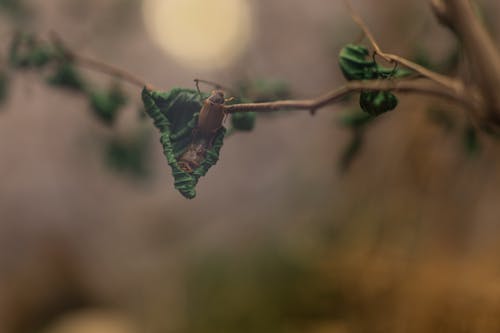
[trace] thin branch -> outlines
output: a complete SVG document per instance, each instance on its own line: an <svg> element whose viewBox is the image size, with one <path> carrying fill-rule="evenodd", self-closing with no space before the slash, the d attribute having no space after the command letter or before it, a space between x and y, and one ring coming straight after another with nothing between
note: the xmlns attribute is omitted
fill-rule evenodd
<svg viewBox="0 0 500 333"><path fill-rule="evenodd" d="M478 107L478 103L454 92L432 83L426 80L401 80L397 81L385 80L375 80L371 81L352 81L343 86L315 99L297 100L290 100L260 103L250 103L227 105L225 109L227 113L244 112L269 112L279 110L301 110L314 111L325 106L337 102L347 95L355 92L370 91L391 91L405 93L413 93L434 96L457 103L463 107L475 109Z"/></svg>
<svg viewBox="0 0 500 333"><path fill-rule="evenodd" d="M112 76L118 78L131 84L137 86L141 88L145 87L149 87L149 89L153 89L151 85L144 80L135 76L129 72L117 67L96 60L88 57L73 53L70 54L71 59L75 61L76 64L91 70Z"/></svg>
<svg viewBox="0 0 500 333"><path fill-rule="evenodd" d="M117 67L94 59L86 56L81 55L69 48L56 33L52 33L52 38L55 44L61 48L68 59L72 61L77 65L84 67L90 70L109 75L127 82L133 85L137 86L141 88L146 87L149 89L154 89L154 87L143 79L138 77L127 71L123 69Z"/></svg>
<svg viewBox="0 0 500 333"><path fill-rule="evenodd" d="M354 9L350 1L351 0L344 0L347 7L353 20L362 30L372 46L375 53L385 60L392 63L398 63L405 67L414 71L420 75L442 85L447 88L459 93L460 93L464 90L463 85L460 81L453 79L430 70L409 60L402 57L384 52L380 47L367 25L358 13Z"/></svg>

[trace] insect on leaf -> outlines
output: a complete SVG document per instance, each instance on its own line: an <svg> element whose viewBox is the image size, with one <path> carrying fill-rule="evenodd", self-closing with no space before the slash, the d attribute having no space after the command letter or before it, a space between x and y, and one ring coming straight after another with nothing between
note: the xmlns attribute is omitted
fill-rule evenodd
<svg viewBox="0 0 500 333"><path fill-rule="evenodd" d="M167 92L159 92L143 88L142 97L146 112L153 119L155 127L160 131L160 141L163 147L163 151L168 163L172 170L172 174L175 180L174 185L177 190L186 198L191 199L196 196L195 188L200 177L204 176L208 171L219 159L219 153L223 143L223 139L226 131L225 127L220 128L215 135L212 143L206 152L206 156L201 165L190 173L182 170L177 161L187 149L192 141L193 131L196 128L199 112L202 106L203 99L207 98L207 95L200 96L195 90L175 88Z"/></svg>

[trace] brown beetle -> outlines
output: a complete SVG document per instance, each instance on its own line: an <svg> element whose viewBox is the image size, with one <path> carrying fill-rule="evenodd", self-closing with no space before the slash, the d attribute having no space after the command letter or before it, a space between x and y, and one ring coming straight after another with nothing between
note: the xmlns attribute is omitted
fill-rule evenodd
<svg viewBox="0 0 500 333"><path fill-rule="evenodd" d="M207 149L211 147L214 138L218 130L222 127L222 123L226 115L224 104L225 103L224 92L221 90L214 90L208 98L204 102L199 114L198 123L193 132L193 139L187 149L179 159L178 163L181 169L189 173L193 172L197 168L198 168L205 158Z"/></svg>

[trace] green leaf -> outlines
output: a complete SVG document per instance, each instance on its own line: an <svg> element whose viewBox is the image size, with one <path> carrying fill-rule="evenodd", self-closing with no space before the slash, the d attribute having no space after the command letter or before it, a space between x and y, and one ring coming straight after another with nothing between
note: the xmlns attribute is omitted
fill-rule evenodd
<svg viewBox="0 0 500 333"><path fill-rule="evenodd" d="M231 122L232 126L235 130L244 131L252 131L255 125L256 119L256 113L254 112L236 112L238 113L233 113L231 116Z"/></svg>
<svg viewBox="0 0 500 333"><path fill-rule="evenodd" d="M172 174L175 180L174 187L185 197L191 199L196 196L195 188L200 177L204 176L208 171L218 160L226 129L222 126L215 135L213 142L207 149L205 160L191 174L181 169L178 163L178 159L186 150L193 139L193 130L196 128L199 112L202 106L202 100L208 97L207 95L200 96L196 91L188 89L175 88L168 92L159 92L150 90L144 88L142 94L143 101L147 114L153 119L155 127L160 131L160 141L163 147L163 151L168 163L172 170Z"/></svg>
<svg viewBox="0 0 500 333"><path fill-rule="evenodd" d="M361 92L360 97L360 105L362 110L366 112L372 116L377 116L389 111L395 109L398 103L397 97L393 94L389 92L383 91L369 91L367 92Z"/></svg>
<svg viewBox="0 0 500 333"><path fill-rule="evenodd" d="M35 36L31 34L21 33L17 33L13 38L10 45L9 56L9 62L12 67L19 68L41 68L48 64L56 58L57 52L54 48L37 40Z"/></svg>
<svg viewBox="0 0 500 333"><path fill-rule="evenodd" d="M54 74L48 78L48 82L52 85L66 88L78 91L83 91L86 89L86 85L80 73L76 69L72 63L64 61L63 63L59 64Z"/></svg>
<svg viewBox="0 0 500 333"><path fill-rule="evenodd" d="M349 44L342 48L339 55L339 62L340 68L343 74L348 81L355 80L369 80L377 78L376 69L376 63L371 59L367 59L369 55L369 52L367 48L361 45Z"/></svg>
<svg viewBox="0 0 500 333"><path fill-rule="evenodd" d="M107 165L118 172L126 172L138 178L144 178L149 175L148 160L150 155L149 138L150 138L149 131L141 131L128 137L115 137L107 144L106 151L106 159Z"/></svg>
<svg viewBox="0 0 500 333"><path fill-rule="evenodd" d="M119 111L122 107L126 105L127 99L125 95L119 86L115 85L107 91L94 91L90 93L89 98L91 107L97 117L103 122L107 125L112 125L117 117Z"/></svg>
<svg viewBox="0 0 500 333"><path fill-rule="evenodd" d="M340 51L339 58L339 65L344 75L347 80L376 80L396 78L401 78L412 74L410 70L399 68L390 68L384 67L376 63L373 59L369 58L369 52L367 48L361 45L348 44ZM381 114L394 109L398 103L396 96L390 92L376 91L366 91L361 92L359 102L362 110L373 116L377 116Z"/></svg>

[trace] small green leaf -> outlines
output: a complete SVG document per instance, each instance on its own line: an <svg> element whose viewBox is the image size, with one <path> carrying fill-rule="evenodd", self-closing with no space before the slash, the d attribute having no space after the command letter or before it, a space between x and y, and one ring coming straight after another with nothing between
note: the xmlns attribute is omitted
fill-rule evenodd
<svg viewBox="0 0 500 333"><path fill-rule="evenodd" d="M196 91L188 89L175 88L168 92L159 92L150 90L144 88L142 94L143 101L147 114L153 119L155 127L160 131L160 141L163 147L163 151L168 163L171 167L173 176L175 180L174 187L185 197L191 199L196 196L195 188L200 177L204 176L208 171L218 160L226 129L222 126L214 136L212 144L208 147L205 159L198 168L191 173L189 173L181 169L178 163L178 158L182 155L193 140L193 131L196 128L199 112L202 106L203 99L207 98L207 95L200 96Z"/></svg>
<svg viewBox="0 0 500 333"><path fill-rule="evenodd" d="M355 80L369 80L377 78L376 69L376 63L372 59L368 59L369 53L368 49L361 45L349 44L342 48L339 55L339 64L342 72L348 81Z"/></svg>
<svg viewBox="0 0 500 333"><path fill-rule="evenodd" d="M42 67L49 63L53 58L54 56L54 52L48 47L44 46L40 46L32 50L32 51L28 56L28 61L31 66L36 67Z"/></svg>
<svg viewBox="0 0 500 333"><path fill-rule="evenodd" d="M149 145L149 131L147 132L141 131L141 132L125 138L115 137L107 144L106 151L106 163L114 170L121 172L126 172L138 178L145 178L149 173L147 160L148 161L150 152Z"/></svg>
<svg viewBox="0 0 500 333"><path fill-rule="evenodd" d="M372 116L377 116L392 110L396 108L398 101L396 96L390 92L382 91L371 91L367 92L362 92L360 95L360 105L362 110L366 112Z"/></svg>
<svg viewBox="0 0 500 333"><path fill-rule="evenodd" d="M107 125L112 125L117 117L119 111L122 107L126 105L127 98L119 86L115 85L108 91L95 91L90 93L89 98L91 107L97 117Z"/></svg>
<svg viewBox="0 0 500 333"><path fill-rule="evenodd" d="M23 33L17 33L13 38L10 45L9 58L9 63L12 67L19 68L42 68L56 58L56 51L53 47L38 41L34 35Z"/></svg>
<svg viewBox="0 0 500 333"><path fill-rule="evenodd" d="M244 131L252 131L255 126L256 118L256 113L254 112L236 112L238 113L233 113L231 116L231 122L232 126L235 130Z"/></svg>
<svg viewBox="0 0 500 333"><path fill-rule="evenodd" d="M83 78L80 73L76 69L72 63L64 61L64 62L58 65L56 71L53 75L48 78L48 83L52 85L66 88L78 91L83 91L87 88Z"/></svg>

